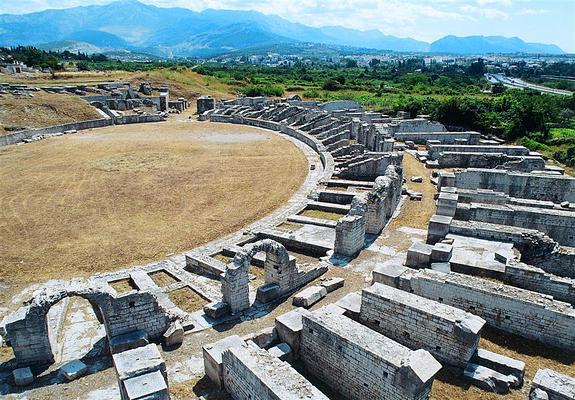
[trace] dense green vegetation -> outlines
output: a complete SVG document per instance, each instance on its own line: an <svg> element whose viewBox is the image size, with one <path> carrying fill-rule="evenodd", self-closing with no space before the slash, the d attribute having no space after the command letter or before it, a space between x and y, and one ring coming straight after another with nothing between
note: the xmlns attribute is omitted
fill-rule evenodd
<svg viewBox="0 0 575 400"><path fill-rule="evenodd" d="M89 66L89 63L95 63L104 62L108 60L107 56L98 54L92 55L78 52L74 53L67 51L59 52L49 51L45 51L29 46L18 46L16 47L0 47L0 60L7 62L21 62L30 67L50 68L56 71L60 71L64 69L63 62L70 61L78 61L79 69L83 66L86 70Z"/></svg>
<svg viewBox="0 0 575 400"><path fill-rule="evenodd" d="M239 92L249 96L268 96L279 97L296 92L305 98L325 101L334 100L355 100L367 108L391 114L401 110L409 111L411 115L426 114L453 129L477 130L485 134L496 135L509 141L516 141L543 154L575 167L575 97L551 95L525 90L507 89L501 85L491 85L483 76L486 68L483 60L479 59L466 65L454 64L425 63L421 57L395 61L383 61L374 58L363 68L355 60L344 59L337 62L321 61L304 63L296 61L291 66L258 66L245 63L198 63L191 61L126 62L82 54L44 52L33 48L20 47L13 49L0 49L0 53L9 50L11 57L31 65L58 65L74 59L79 69L146 71L160 69L175 73L191 70L226 85L235 93ZM541 74L566 76L575 75L575 64L565 63L545 64L537 70L521 61L513 65L513 75L534 81L541 78ZM553 81L557 86L563 81Z"/></svg>

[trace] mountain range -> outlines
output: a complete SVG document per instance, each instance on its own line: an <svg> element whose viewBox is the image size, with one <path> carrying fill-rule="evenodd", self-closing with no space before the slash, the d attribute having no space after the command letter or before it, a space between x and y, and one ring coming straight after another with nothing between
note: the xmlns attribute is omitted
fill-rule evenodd
<svg viewBox="0 0 575 400"><path fill-rule="evenodd" d="M47 49L64 49L85 51L89 53L127 51L149 54L164 58L179 57L207 57L269 46L301 44L305 43L400 52L423 52L465 54L506 53L530 53L563 54L562 50L553 44L527 43L518 38L508 38L497 36L475 36L465 37L447 36L432 43L386 35L377 30L362 31L334 26L317 28L291 22L277 16L267 15L253 11L209 10L198 12L183 8L162 8L141 3L136 0L121 0L106 5L98 6L84 6L66 9L50 10L20 15L0 14L0 46L32 45Z"/></svg>

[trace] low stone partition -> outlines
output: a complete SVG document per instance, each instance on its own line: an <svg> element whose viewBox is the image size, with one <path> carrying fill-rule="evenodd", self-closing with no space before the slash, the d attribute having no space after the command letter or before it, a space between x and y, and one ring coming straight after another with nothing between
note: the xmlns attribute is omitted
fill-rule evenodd
<svg viewBox="0 0 575 400"><path fill-rule="evenodd" d="M282 361L265 350L258 347L254 344L242 344L242 345L224 350L222 354L223 370L223 382L224 388L234 399L275 400L284 400L307 399L327 400L329 399L287 363Z"/></svg>
<svg viewBox="0 0 575 400"><path fill-rule="evenodd" d="M458 143L462 140L469 144L474 145L479 143L481 136L479 132L471 131L467 131L463 132L400 132L394 133L393 137L397 140L405 142L407 141L411 141L416 144L422 145L426 144L430 140L435 140L441 142L441 144L454 144Z"/></svg>
<svg viewBox="0 0 575 400"><path fill-rule="evenodd" d="M376 283L362 291L360 315L360 321L380 333L412 349L423 349L429 351L440 363L464 368L477 350L480 338L480 332L486 322L477 316L454 307L431 300L388 286Z"/></svg>
<svg viewBox="0 0 575 400"><path fill-rule="evenodd" d="M489 189L498 192L502 192L512 197L533 199L547 201L551 201L557 204L564 201L575 202L575 178L569 176L514 172L503 170L496 170L471 168L454 174L452 183L439 179L439 187L446 186L454 186L465 189Z"/></svg>
<svg viewBox="0 0 575 400"><path fill-rule="evenodd" d="M79 130L84 130L98 128L113 125L113 120L104 118L102 119L92 120L75 123L66 124L49 127L26 130L21 131L10 134L4 136L0 136L0 146L5 146L24 141L24 139L30 139L37 135L41 135L58 133L62 133L66 131Z"/></svg>
<svg viewBox="0 0 575 400"><path fill-rule="evenodd" d="M513 205L504 205L473 203L469 204L463 203L459 203L454 218L467 221L476 221L496 224L501 223L522 228L537 230L543 232L548 235L560 244L567 246L575 246L575 233L573 229L575 226L575 213L569 211L553 209L542 209L538 208Z"/></svg>
<svg viewBox="0 0 575 400"><path fill-rule="evenodd" d="M338 177L342 179L361 180L374 180L379 176L384 175L387 168L391 165L399 167L402 165L403 155L402 153L364 153L364 155L348 165L340 169L337 173Z"/></svg>
<svg viewBox="0 0 575 400"><path fill-rule="evenodd" d="M575 279L559 277L547 273L542 269L519 262L510 259L505 266L505 271L503 278L507 284L528 290L553 296L554 299L572 304L575 304Z"/></svg>
<svg viewBox="0 0 575 400"><path fill-rule="evenodd" d="M326 384L337 393L338 398L354 400L375 399L402 400L429 399L434 376L441 369L441 365L426 350L412 350L340 314L334 314L325 309L321 309L309 314L302 314L300 357L309 373Z"/></svg>
<svg viewBox="0 0 575 400"><path fill-rule="evenodd" d="M91 120L48 127L20 131L0 137L0 147L9 145L24 141L26 139L30 139L38 135L42 135L58 133L62 133L68 131L78 131L99 128L113 125L155 122L160 122L165 120L165 116L157 114L159 115L127 115L117 118L104 118L95 120Z"/></svg>
<svg viewBox="0 0 575 400"><path fill-rule="evenodd" d="M442 152L437 157L435 165L428 161L428 165L440 168L486 168L495 169L504 168L509 170L527 172L545 169L545 162L540 156L510 156L505 154L495 153L456 152Z"/></svg>
<svg viewBox="0 0 575 400"><path fill-rule="evenodd" d="M448 233L463 236L474 237L480 239L512 243L521 253L521 260L526 263L536 266L548 273L562 277L575 278L575 249L570 247L562 247L555 241L540 231L505 225L494 224L475 221L452 220L450 224Z"/></svg>
<svg viewBox="0 0 575 400"><path fill-rule="evenodd" d="M504 154L510 156L529 156L530 150L523 146L500 146L478 145L462 145L432 144L427 146L429 159L434 160L439 159L442 153L479 153L486 154L493 153Z"/></svg>
<svg viewBox="0 0 575 400"><path fill-rule="evenodd" d="M546 399L551 400L571 400L575 399L575 378L561 374L555 371L548 369L539 369L536 374L532 382L530 399L538 400L542 400ZM533 396L535 391L538 397Z"/></svg>
<svg viewBox="0 0 575 400"><path fill-rule="evenodd" d="M381 270L374 274L374 281L392 285L397 288L465 310L482 318L492 327L549 345L566 349L573 349L575 345L575 311L570 304L554 300L549 296L470 276L454 273L443 273L427 269L415 270L404 267L396 267L387 274L385 270Z"/></svg>
<svg viewBox="0 0 575 400"><path fill-rule="evenodd" d="M477 190L453 188L457 193L459 201L466 203L502 204L519 205L530 207L553 209L555 206L554 202L529 199L515 198L508 195L502 192L497 192L487 189L477 189Z"/></svg>

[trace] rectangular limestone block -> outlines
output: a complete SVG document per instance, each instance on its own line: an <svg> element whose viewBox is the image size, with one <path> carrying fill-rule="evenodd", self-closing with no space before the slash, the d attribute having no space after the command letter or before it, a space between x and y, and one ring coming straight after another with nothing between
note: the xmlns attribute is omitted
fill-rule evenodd
<svg viewBox="0 0 575 400"><path fill-rule="evenodd" d="M162 375L166 376L166 365L156 345L154 344L149 344L149 345L119 353L113 355L113 360L119 380L122 381L144 374L155 371L159 371Z"/></svg>
<svg viewBox="0 0 575 400"><path fill-rule="evenodd" d="M406 261L406 265L409 267L418 269L423 268L428 268L431 262L431 258L433 249L433 246L431 245L419 242L415 242L409 249L407 255Z"/></svg>
<svg viewBox="0 0 575 400"><path fill-rule="evenodd" d="M13 372L13 376L15 385L20 386L26 386L31 384L34 380L34 376L30 368L28 367L24 367L26 368L19 368L14 370Z"/></svg>
<svg viewBox="0 0 575 400"><path fill-rule="evenodd" d="M67 363L60 368L60 373L64 378L68 382L72 381L81 377L87 372L87 366L82 361L78 360L74 360Z"/></svg>
<svg viewBox="0 0 575 400"><path fill-rule="evenodd" d="M311 286L296 294L293 299L293 305L298 307L302 307L309 308L320 300L327 295L327 291L325 287L317 286Z"/></svg>
<svg viewBox="0 0 575 400"><path fill-rule="evenodd" d="M431 257L431 262L447 262L451 259L452 253L452 246L448 244L442 243L436 243L433 247Z"/></svg>
<svg viewBox="0 0 575 400"><path fill-rule="evenodd" d="M544 391L548 394L550 400L570 400L575 399L575 378L557 372L549 369L539 369L534 378L532 384L532 389L540 389Z"/></svg>
<svg viewBox="0 0 575 400"><path fill-rule="evenodd" d="M120 335L115 336L111 338L109 344L111 353L114 354L122 352L140 347L145 346L149 344L147 333L142 330L135 330L130 332Z"/></svg>
<svg viewBox="0 0 575 400"><path fill-rule="evenodd" d="M283 361L290 361L293 355L292 349L291 348L287 343L283 342L279 344L268 349L268 352L275 357L276 357Z"/></svg>
<svg viewBox="0 0 575 400"><path fill-rule="evenodd" d="M148 373L131 378L123 382L125 397L121 400L169 400L168 388L165 380L162 374L158 371Z"/></svg>
<svg viewBox="0 0 575 400"><path fill-rule="evenodd" d="M340 278L336 277L337 278L332 278L321 282L321 286L325 288L326 288L327 292L330 293L344 286L345 282L344 278Z"/></svg>
<svg viewBox="0 0 575 400"><path fill-rule="evenodd" d="M218 319L231 312L230 311L229 305L223 302L213 302L204 306L203 310L207 316L213 319Z"/></svg>
<svg viewBox="0 0 575 400"><path fill-rule="evenodd" d="M359 316L361 305L361 294L357 292L353 292L348 294L336 302L335 304L345 310L345 315L351 317L355 317Z"/></svg>
<svg viewBox="0 0 575 400"><path fill-rule="evenodd" d="M278 316L275 320L275 327L278 334L278 338L283 342L286 342L294 351L296 358L299 351L301 337L302 323L302 315L306 315L310 313L309 311L303 308L298 308L287 313Z"/></svg>
<svg viewBox="0 0 575 400"><path fill-rule="evenodd" d="M372 272L372 283L380 283L389 286L398 288L399 284L399 278L407 269L405 266L397 264L392 264L388 265L377 265Z"/></svg>
<svg viewBox="0 0 575 400"><path fill-rule="evenodd" d="M240 346L245 343L243 339L237 335L229 336L214 343L206 345L203 348L204 369L206 374L219 388L223 388L223 372L222 353L227 349Z"/></svg>
<svg viewBox="0 0 575 400"><path fill-rule="evenodd" d="M522 386L525 372L525 362L518 360L483 349L477 349L477 351L472 358L473 363L485 366L506 375L512 375L516 377L519 386Z"/></svg>

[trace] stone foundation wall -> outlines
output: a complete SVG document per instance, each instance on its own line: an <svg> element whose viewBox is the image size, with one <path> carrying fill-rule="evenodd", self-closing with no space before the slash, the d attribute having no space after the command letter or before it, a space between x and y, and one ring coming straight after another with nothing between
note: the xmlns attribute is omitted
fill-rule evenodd
<svg viewBox="0 0 575 400"><path fill-rule="evenodd" d="M479 317L456 308L381 284L377 283L362 291L360 315L360 320L384 335L412 349L424 349L428 351L439 361L445 364L461 367L465 367L477 349L480 338L480 333L485 321Z"/></svg>
<svg viewBox="0 0 575 400"><path fill-rule="evenodd" d="M399 280L399 288L467 311L484 319L490 325L501 330L557 347L571 349L575 347L575 311L569 304L554 300L550 297L521 289L465 275L453 273L446 274L430 270L420 270L416 271L407 269Z"/></svg>
<svg viewBox="0 0 575 400"><path fill-rule="evenodd" d="M332 314L325 310L319 310L310 315L303 315L301 337L300 356L308 372L326 384L344 399L357 400L373 399L402 400L429 399L433 377L442 366L427 352L422 350L413 351L342 315Z"/></svg>
<svg viewBox="0 0 575 400"><path fill-rule="evenodd" d="M377 283L362 291L361 302L360 320L382 334L412 349L424 349L428 351L438 360L443 363L460 367L465 367L477 349L480 337L480 332L486 322L482 319L462 310L397 289Z"/></svg>
<svg viewBox="0 0 575 400"><path fill-rule="evenodd" d="M504 279L510 285L537 292L553 296L554 299L572 304L575 304L575 279L563 278L546 273L543 269L531 266L526 264L513 261L509 261L506 266L505 270Z"/></svg>
<svg viewBox="0 0 575 400"><path fill-rule="evenodd" d="M235 399L269 400L282 400L309 399L328 400L323 394L288 364L273 356L265 350L258 348L254 345L245 344L238 347L229 348L222 353L224 389Z"/></svg>
<svg viewBox="0 0 575 400"><path fill-rule="evenodd" d="M416 144L424 145L430 140L437 140L444 144L456 144L458 140L466 140L470 144L478 144L480 139L480 133L478 132L468 131L470 132L396 132L393 136L396 140L403 141L412 141Z"/></svg>
<svg viewBox="0 0 575 400"><path fill-rule="evenodd" d="M559 210L541 209L533 207L529 207L510 205L501 205L476 203L468 204L460 203L457 207L455 218L463 220L477 221L496 224L502 224L541 231L548 235L560 244L567 246L575 246L575 232L573 228L575 225L575 213L568 211Z"/></svg>
<svg viewBox="0 0 575 400"><path fill-rule="evenodd" d="M527 173L511 172L504 170L467 169L467 170L455 173L455 186L459 188L472 189L488 189L504 193L513 197L550 201L557 203L564 201L575 202L575 179L567 176L531 174Z"/></svg>

